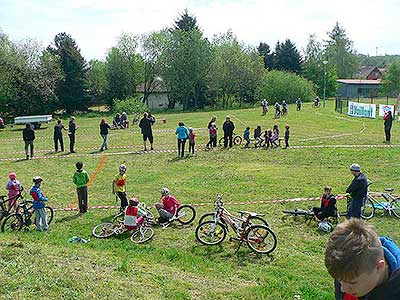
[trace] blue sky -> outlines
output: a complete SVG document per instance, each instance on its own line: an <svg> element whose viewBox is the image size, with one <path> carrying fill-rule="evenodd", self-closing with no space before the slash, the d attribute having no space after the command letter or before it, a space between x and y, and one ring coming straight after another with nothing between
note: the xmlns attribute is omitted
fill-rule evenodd
<svg viewBox="0 0 400 300"><path fill-rule="evenodd" d="M349 36L354 42L354 46L357 52L374 55L378 46L378 54L400 54L400 27L397 23L400 1L396 0L367 1L351 0L326 1L322 0L243 0L225 1L150 0L69 0L0 0L0 28L13 40L20 40L28 37L41 41L46 47L58 32L67 32L75 39L86 59L96 58L103 59L108 49L115 45L117 36L124 31L140 34L162 29L172 24L179 14L186 8L195 15L205 35L210 38L214 35L231 29L241 41L256 46L262 41L274 46L278 40L289 38L294 41L299 49L305 48L309 34L316 34L319 39L326 39L326 32L330 31L337 21L345 28Z"/></svg>

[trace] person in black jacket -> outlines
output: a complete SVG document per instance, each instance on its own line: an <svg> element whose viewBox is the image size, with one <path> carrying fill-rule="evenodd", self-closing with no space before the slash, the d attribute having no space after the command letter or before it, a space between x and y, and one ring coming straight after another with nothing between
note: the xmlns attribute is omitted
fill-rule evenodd
<svg viewBox="0 0 400 300"><path fill-rule="evenodd" d="M107 144L107 139L109 131L107 130L111 129L110 125L107 123L105 119L102 119L99 126L100 128L100 135L102 136L103 140L102 147L101 145L100 151L104 151L104 150L108 149Z"/></svg>
<svg viewBox="0 0 400 300"><path fill-rule="evenodd" d="M143 136L144 150L145 151L147 151L146 142L148 138L151 147L150 150L154 150L153 147L153 141L152 126L155 122L155 118L149 113L145 112L142 119L141 119L139 123L139 127L141 128L141 132Z"/></svg>
<svg viewBox="0 0 400 300"><path fill-rule="evenodd" d="M30 157L33 158L34 154L34 147L35 133L30 123L27 123L26 126L27 127L23 129L23 138L25 145L25 152L27 161L29 159L28 148L29 146L30 148Z"/></svg>
<svg viewBox="0 0 400 300"><path fill-rule="evenodd" d="M361 167L357 164L353 164L350 166L350 170L354 177L353 181L351 183L347 188L346 193L349 193L351 197L350 202L349 208L346 216L350 219L352 217L361 218L361 209L365 202L367 196L368 186L368 182L366 177L361 171Z"/></svg>
<svg viewBox="0 0 400 300"><path fill-rule="evenodd" d="M75 117L71 117L70 120L68 129L68 133L70 141L70 152L72 153L76 153L74 149L75 141L75 133L79 126L76 126L75 121Z"/></svg>
<svg viewBox="0 0 400 300"><path fill-rule="evenodd" d="M379 237L376 232L374 226L366 223L360 219L353 219L339 224L330 236L326 249L325 256L325 266L330 274L335 280L335 300L396 300L400 299L400 250L396 243L388 237Z"/></svg>
<svg viewBox="0 0 400 300"><path fill-rule="evenodd" d="M66 130L65 126L63 125L61 120L58 120L56 125L54 127L54 142L55 152L59 151L58 150L58 143L60 143L61 152L64 152L64 148L63 139L62 130Z"/></svg>
<svg viewBox="0 0 400 300"><path fill-rule="evenodd" d="M332 187L328 186L327 185L324 189L324 193L321 199L321 203L320 207L314 207L313 210L315 217L322 221L328 218L329 217L337 217L337 213L336 200L335 196L332 193Z"/></svg>
<svg viewBox="0 0 400 300"><path fill-rule="evenodd" d="M393 120L391 111L389 109L389 111L385 113L384 118L384 128L386 139L385 143L390 143L391 136L391 132L392 124Z"/></svg>
<svg viewBox="0 0 400 300"><path fill-rule="evenodd" d="M228 144L228 140L229 142L229 147L232 147L233 143L233 132L235 127L233 122L231 121L229 115L228 117L227 115L226 120L223 125L224 137L224 148L226 148Z"/></svg>

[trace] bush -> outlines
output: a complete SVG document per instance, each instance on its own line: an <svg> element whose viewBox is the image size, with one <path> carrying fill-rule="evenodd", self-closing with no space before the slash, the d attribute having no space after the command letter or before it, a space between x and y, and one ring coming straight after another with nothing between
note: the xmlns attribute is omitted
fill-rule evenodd
<svg viewBox="0 0 400 300"><path fill-rule="evenodd" d="M299 96L303 101L311 101L316 96L312 82L300 76L296 75L292 73L280 71L272 71L266 73L261 84L259 88L259 98L261 99L265 98L271 102L286 100L287 103L295 103L295 102Z"/></svg>
<svg viewBox="0 0 400 300"><path fill-rule="evenodd" d="M137 112L142 113L146 111L148 111L148 107L140 100L136 98L132 97L129 97L123 100L114 100L113 105L113 111L121 113L121 112L125 112L128 114L133 114Z"/></svg>

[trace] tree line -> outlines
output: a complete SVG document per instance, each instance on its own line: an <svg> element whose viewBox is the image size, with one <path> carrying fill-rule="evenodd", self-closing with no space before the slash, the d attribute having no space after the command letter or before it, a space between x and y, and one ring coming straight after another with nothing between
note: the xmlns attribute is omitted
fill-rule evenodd
<svg viewBox="0 0 400 300"><path fill-rule="evenodd" d="M272 50L268 44L261 42L258 47L253 47L240 42L232 31L216 35L211 39L205 38L195 17L185 10L169 28L143 35L135 35L123 32L117 39L116 45L107 51L105 60L85 60L76 42L70 34L60 33L56 35L52 44L44 48L37 42L30 39L15 43L4 33L0 32L0 113L12 115L21 115L47 113L62 109L69 113L86 110L92 104L105 104L112 108L120 101L128 99L128 103L146 104L151 94L161 85L168 95L169 108L174 108L177 103L181 104L184 110L191 110L211 106L224 108L252 104L263 98L273 101L282 101L293 102L299 97L306 101L318 95L322 97L325 77L326 96L334 96L337 88L336 78L351 78L358 66L359 61L352 41L348 38L344 28L337 23L324 41L318 41L314 35L310 35L308 43L302 54L291 40L279 41ZM138 87L142 93L139 100Z"/></svg>

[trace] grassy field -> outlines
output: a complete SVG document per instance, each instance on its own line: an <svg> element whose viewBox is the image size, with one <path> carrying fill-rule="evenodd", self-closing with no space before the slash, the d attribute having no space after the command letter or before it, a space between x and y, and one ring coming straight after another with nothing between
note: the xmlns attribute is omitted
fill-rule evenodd
<svg viewBox="0 0 400 300"><path fill-rule="evenodd" d="M176 150L176 137L173 131L179 121L197 129L197 149L203 150L207 139L206 126L212 115L216 115L218 127L222 128L224 117L229 114L237 127L236 132L241 135L245 127L261 125L264 130L278 124L282 131L287 122L291 127L290 149L245 150L238 146L228 150L200 151L193 157L177 159L176 152L152 153L143 154L141 136L136 125L127 130L110 131L108 151L100 152L99 118L78 117L76 121L81 128L77 131L76 154L53 153L52 124L36 132L38 138L35 142L37 159L5 161L6 158L24 158L22 140L12 140L21 137L21 127L8 128L0 132L0 178L4 187L9 172L15 171L24 187L30 188L32 176L39 175L44 178L42 188L50 199L49 205L59 208L68 207L76 202L76 192L71 180L76 160L82 160L91 176L97 170L96 177L89 189L89 205L115 205L115 199L111 192L111 181L121 162L127 165L128 191L146 203L153 204L159 200L159 190L166 185L182 203L211 204L196 207L198 216L213 209L212 204L217 193L223 193L227 208L233 212L243 209L265 213L268 221L278 237L278 246L271 256L254 255L245 245L235 254L237 243L226 240L220 246L206 247L196 242L194 235L195 224L188 226L175 225L164 229L156 228L153 240L144 245L133 245L127 235L100 241L91 237L91 228L101 222L111 220L116 210L90 210L87 214L78 216L75 212L57 212L48 234L32 230L13 234L0 234L1 299L186 299L293 299L297 294L302 299L334 299L332 281L324 268L323 255L328 236L317 232L316 223L308 225L282 219L282 209L298 207L307 208L319 203L314 202L238 205L228 204L233 202L320 196L325 185L332 185L336 194L343 193L352 178L348 168L351 163L358 162L373 183L372 189L377 191L387 187L400 188L398 168L400 147L367 147L367 145L384 146L383 119L356 119L333 113L333 102L327 102L327 108L314 109L307 102L302 111L296 113L294 105L289 107L289 116L273 121L271 111L265 116L260 116L261 108L241 110L156 115L167 119L166 123L155 123L155 150ZM387 216L376 216L371 221L382 235L388 235L400 243L399 221ZM88 244L73 244L66 242L72 235L92 239ZM399 144L399 124L393 122L393 145ZM335 145L365 145L361 148L334 147Z"/></svg>

